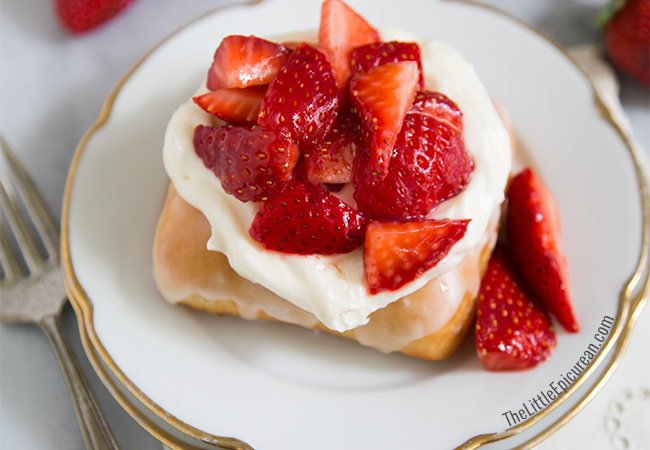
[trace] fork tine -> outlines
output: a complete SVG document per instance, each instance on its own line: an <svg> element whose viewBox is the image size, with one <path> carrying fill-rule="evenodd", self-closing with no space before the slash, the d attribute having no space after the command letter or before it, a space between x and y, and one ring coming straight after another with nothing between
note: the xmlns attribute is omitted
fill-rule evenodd
<svg viewBox="0 0 650 450"><path fill-rule="evenodd" d="M30 273L34 272L43 265L37 248L28 233L25 222L20 216L15 199L15 195L10 184L3 166L0 172L0 204L7 218L7 222L13 236L17 243L24 261Z"/></svg>
<svg viewBox="0 0 650 450"><path fill-rule="evenodd" d="M19 276L20 268L13 254L10 243L5 231L4 221L2 217L0 217L0 236L0 266L3 271L3 276L0 283L10 284Z"/></svg>
<svg viewBox="0 0 650 450"><path fill-rule="evenodd" d="M27 212L30 220L38 233L39 238L47 254L46 260L56 259L58 255L58 233L46 208L32 183L21 164L11 150L2 136L0 136L0 148L5 164L0 171L0 183L2 187L0 191L0 200L11 230L17 242L29 271L32 272L44 263L36 245L27 230L26 222L22 219L17 204L21 201Z"/></svg>
<svg viewBox="0 0 650 450"><path fill-rule="evenodd" d="M14 186L19 193L41 238L48 254L54 256L58 255L59 247L59 234L58 227L54 222L47 208L29 176L18 159L9 146L2 135L0 135L0 147L5 158L8 162L11 170L14 176Z"/></svg>

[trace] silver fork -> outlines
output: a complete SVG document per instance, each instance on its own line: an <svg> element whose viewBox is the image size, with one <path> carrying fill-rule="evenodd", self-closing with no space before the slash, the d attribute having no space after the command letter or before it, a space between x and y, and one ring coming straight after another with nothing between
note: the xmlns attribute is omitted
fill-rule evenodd
<svg viewBox="0 0 650 450"><path fill-rule="evenodd" d="M0 318L5 323L34 323L40 326L50 340L69 388L85 444L87 449L116 450L117 446L85 381L64 334L61 324L61 313L67 299L59 262L58 231L34 186L20 163L0 135L0 224Z"/></svg>

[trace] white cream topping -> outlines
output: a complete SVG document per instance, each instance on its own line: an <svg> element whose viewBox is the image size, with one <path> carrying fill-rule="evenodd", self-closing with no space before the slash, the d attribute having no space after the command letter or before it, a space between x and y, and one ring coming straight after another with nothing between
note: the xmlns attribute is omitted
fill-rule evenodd
<svg viewBox="0 0 650 450"><path fill-rule="evenodd" d="M505 187L511 167L511 147L509 134L474 69L457 51L440 42L419 41L427 89L445 94L458 105L463 114L465 146L474 159L474 169L470 182L460 194L438 206L430 218L471 219L466 234L442 261L415 280L398 290L370 295L365 286L361 248L350 253L329 256L315 255L306 256L285 254L265 250L249 236L248 229L260 204L243 203L223 191L220 182L195 153L193 145L193 130L199 124L214 124L214 118L203 111L190 100L180 106L173 115L167 127L163 152L165 169L181 197L204 214L211 225L212 235L207 244L208 249L224 253L233 269L241 276L268 289L302 309L312 313L331 330L343 331L366 324L371 313L419 289L430 280L447 272L458 264L482 239L494 210L503 200ZM414 37L401 30L380 29L383 40L417 41Z"/></svg>

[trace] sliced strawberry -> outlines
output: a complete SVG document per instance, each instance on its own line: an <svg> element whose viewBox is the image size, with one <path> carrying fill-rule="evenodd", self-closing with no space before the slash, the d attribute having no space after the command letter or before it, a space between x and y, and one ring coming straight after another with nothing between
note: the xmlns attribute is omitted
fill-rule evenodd
<svg viewBox="0 0 650 450"><path fill-rule="evenodd" d="M131 5L136 0L107 0L103 1L91 0L55 0L54 9L60 23L67 31L77 34L83 33L92 30L108 21Z"/></svg>
<svg viewBox="0 0 650 450"><path fill-rule="evenodd" d="M424 218L441 202L461 192L470 180L473 169L473 160L465 148L461 135L453 129L431 117L423 114L408 114L397 140L386 176L382 180L374 175L371 168L369 152L364 150L357 157L353 173L354 195L359 210L372 219L407 220Z"/></svg>
<svg viewBox="0 0 650 450"><path fill-rule="evenodd" d="M451 248L464 236L469 220L424 220L409 222L385 221L371 221L366 228L363 256L364 270L369 292L375 294L384 291L396 290L417 278L423 273L434 266L446 256Z"/></svg>
<svg viewBox="0 0 650 450"><path fill-rule="evenodd" d="M325 255L350 252L362 244L366 219L339 199L319 185L315 185L294 176L290 180L283 191L264 202L254 219L249 231L252 238L261 243L264 248L290 254L321 254Z"/></svg>
<svg viewBox="0 0 650 450"><path fill-rule="evenodd" d="M424 78L422 68L420 48L417 43L393 41L389 42L377 42L354 48L351 54L351 63L352 73L360 71L367 71L373 67L384 64L403 61L414 61L417 63L419 72L418 87L420 91L424 86Z"/></svg>
<svg viewBox="0 0 650 450"><path fill-rule="evenodd" d="M380 179L386 176L392 150L408 110L411 106L416 94L418 79L418 72L417 63L412 61L405 61L377 66L366 72L356 72L350 81L350 97L355 110L359 117L364 140L370 151L370 171Z"/></svg>
<svg viewBox="0 0 650 450"><path fill-rule="evenodd" d="M478 356L484 368L491 371L520 370L534 367L549 357L556 345L556 339L549 319L541 309L533 302L513 265L506 250L499 243L490 260L479 291L477 317L475 333L476 345Z"/></svg>
<svg viewBox="0 0 650 450"><path fill-rule="evenodd" d="M234 196L243 202L252 201L261 201L281 191L290 177L298 158L299 151L295 143L281 133L259 127L250 128L238 126L230 126L214 127L199 125L194 130L194 145L196 153L202 160L207 168L211 169L220 180L225 192Z"/></svg>
<svg viewBox="0 0 650 450"><path fill-rule="evenodd" d="M462 113L456 104L446 96L438 92L424 91L417 92L417 94L412 105L407 114L423 114L432 117L450 127L454 129L458 134L462 134L463 128L462 117Z"/></svg>
<svg viewBox="0 0 650 450"><path fill-rule="evenodd" d="M230 35L224 38L215 52L213 62L209 70L206 84L208 89L213 90L221 88L241 88L254 85L262 85L270 83L280 69L288 59L290 51L283 45L253 36Z"/></svg>
<svg viewBox="0 0 650 450"><path fill-rule="evenodd" d="M318 145L302 150L296 171L313 184L325 183L330 184L342 184L350 182L352 177L353 164L357 153L363 146L363 140L358 131L358 125L355 117L350 114L343 114L338 116L330 134Z"/></svg>
<svg viewBox="0 0 650 450"><path fill-rule="evenodd" d="M362 17L341 0L325 0L322 5L320 26L318 32L318 46L326 55L332 66L337 85L341 89L345 88L351 75L350 62L352 49L359 46L380 41L379 33Z"/></svg>
<svg viewBox="0 0 650 450"><path fill-rule="evenodd" d="M235 88L231 89L225 88L215 90L193 97L193 101L200 107L207 112L233 125L238 125L251 126L256 125L263 97L266 91L267 86L252 86L245 88Z"/></svg>
<svg viewBox="0 0 650 450"><path fill-rule="evenodd" d="M321 52L305 43L301 43L291 55L288 61L270 84L262 103L258 124L265 127L284 131L303 148L310 147L322 141L330 132L337 115L339 102L338 91L329 63Z"/></svg>
<svg viewBox="0 0 650 450"><path fill-rule="evenodd" d="M282 44L283 45L288 49L291 51L295 50L298 46L299 45L305 41L299 41L293 40L291 41L283 41Z"/></svg>
<svg viewBox="0 0 650 450"><path fill-rule="evenodd" d="M565 256L560 241L560 224L557 206L553 197L541 180L533 170L526 168L515 176L511 182L508 195L507 227L513 259L533 293L544 308L552 314L567 331L576 333L579 329L574 313L570 296L568 270Z"/></svg>

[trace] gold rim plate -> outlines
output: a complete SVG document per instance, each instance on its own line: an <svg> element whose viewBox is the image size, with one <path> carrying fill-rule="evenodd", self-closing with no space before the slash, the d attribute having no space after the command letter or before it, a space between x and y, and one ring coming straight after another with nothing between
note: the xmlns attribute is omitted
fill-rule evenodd
<svg viewBox="0 0 650 450"><path fill-rule="evenodd" d="M592 399L615 370L648 294L649 208L645 158L616 125L587 77L561 48L532 28L498 10L471 2L401 0L399 9L388 0L352 0L348 3L374 24L398 26L425 38L442 40L454 46L473 63L490 93L509 110L520 142L519 157L535 167L558 198L576 308L582 331L577 336L558 331L558 349L549 361L529 372L497 375L480 370L470 342L448 360L431 364L397 355L378 355L350 342L276 324L257 324L230 318L209 317L166 304L154 291L150 258L153 232L168 182L160 159L165 125L176 106L189 98L202 81L217 43L227 34L275 35L317 27L321 1L268 0L215 10L183 27L150 51L121 79L106 100L97 120L78 145L67 180L62 217L62 260L67 290L78 318L83 346L97 373L124 409L142 426L170 448L212 448L213 443L227 449L274 448L377 448L524 448L540 442L569 421ZM509 423L507 413L519 411L528 408L520 423ZM539 394L551 396L553 385L561 391L547 403L533 401ZM290 18L276 13L291 10Z"/></svg>

